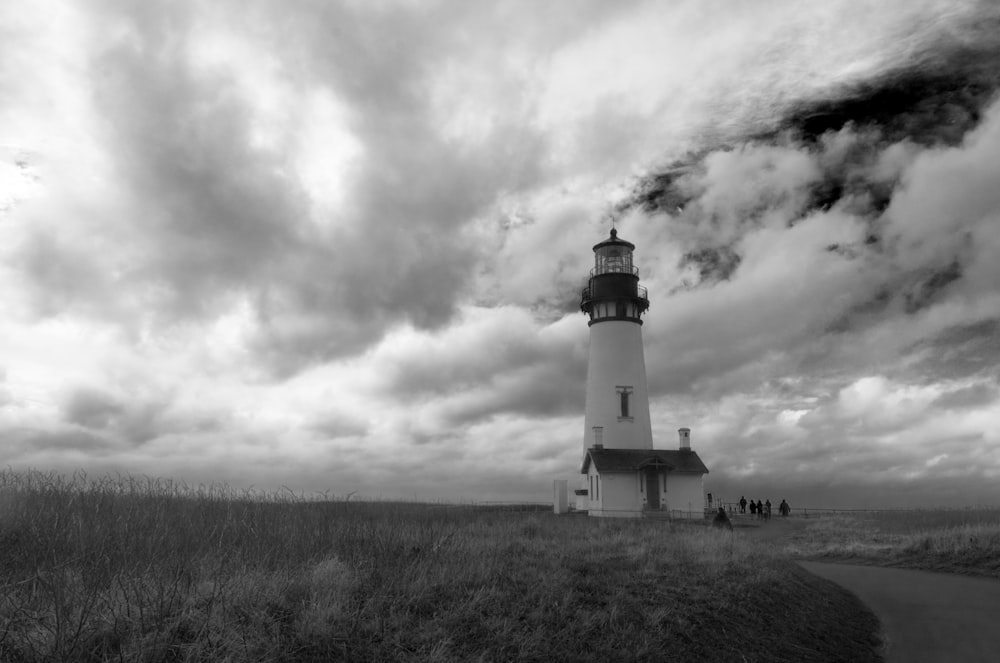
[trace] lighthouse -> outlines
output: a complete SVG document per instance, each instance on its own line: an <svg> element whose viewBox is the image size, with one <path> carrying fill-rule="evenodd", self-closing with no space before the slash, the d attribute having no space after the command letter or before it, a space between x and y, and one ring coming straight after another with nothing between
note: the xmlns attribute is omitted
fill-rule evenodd
<svg viewBox="0 0 1000 663"><path fill-rule="evenodd" d="M593 246L594 265L582 294L581 310L589 316L589 353L586 392L583 452L592 447L622 449L653 449L642 337L642 316L650 306L647 291L639 283L638 270L633 261L634 244L618 237L616 229L611 229L609 238Z"/></svg>
<svg viewBox="0 0 1000 663"><path fill-rule="evenodd" d="M593 246L594 264L582 293L581 310L588 316L589 348L583 439L583 457L580 488L576 490L576 508L600 517L703 518L705 513L704 475L709 471L696 452L691 449L690 428L679 428L679 443L676 449L655 449L653 442L642 337L643 316L650 306L647 290L639 284L639 274L633 259L635 245L617 236L617 231L612 229L608 238Z"/></svg>

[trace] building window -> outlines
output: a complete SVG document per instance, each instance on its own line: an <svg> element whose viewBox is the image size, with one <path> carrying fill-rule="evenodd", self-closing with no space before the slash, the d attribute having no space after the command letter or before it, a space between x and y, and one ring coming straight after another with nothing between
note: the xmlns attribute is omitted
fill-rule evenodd
<svg viewBox="0 0 1000 663"><path fill-rule="evenodd" d="M598 474L596 477L596 495L595 499L599 500L600 484L600 477Z"/></svg>
<svg viewBox="0 0 1000 663"><path fill-rule="evenodd" d="M616 316L619 318L623 318L627 317L627 303L619 300L616 304Z"/></svg>
<svg viewBox="0 0 1000 663"><path fill-rule="evenodd" d="M633 421L633 416L631 410L631 399L630 397L634 390L631 386L617 386L616 390L619 400L619 412L618 421Z"/></svg>

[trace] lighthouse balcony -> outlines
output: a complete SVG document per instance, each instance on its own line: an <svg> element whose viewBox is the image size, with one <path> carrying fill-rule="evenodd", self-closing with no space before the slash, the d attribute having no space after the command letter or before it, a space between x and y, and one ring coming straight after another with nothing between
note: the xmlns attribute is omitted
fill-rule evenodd
<svg viewBox="0 0 1000 663"><path fill-rule="evenodd" d="M628 289L628 292L623 292L619 289L610 289L602 287L595 288L593 285L588 285L582 290L581 305L581 309L587 312L595 300L602 300L628 298L637 300L643 311L649 307L648 292L646 287L639 285L635 285Z"/></svg>

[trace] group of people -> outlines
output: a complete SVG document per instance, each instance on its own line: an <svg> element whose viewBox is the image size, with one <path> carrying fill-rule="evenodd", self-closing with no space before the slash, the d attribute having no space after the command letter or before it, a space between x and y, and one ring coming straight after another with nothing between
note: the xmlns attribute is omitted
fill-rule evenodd
<svg viewBox="0 0 1000 663"><path fill-rule="evenodd" d="M770 519L772 506L769 499L764 502L752 500L748 501L742 495L738 503L739 513L745 514L749 505L751 515L755 515L759 519L767 520ZM713 527L722 528L732 531L733 527L732 523L729 518L725 506L719 506L716 514L713 520ZM778 508L779 512L783 517L787 517L790 512L790 506L783 498Z"/></svg>
<svg viewBox="0 0 1000 663"><path fill-rule="evenodd" d="M760 519L767 520L771 518L772 505L769 499L762 503L759 499L755 502L751 499L749 503L743 495L738 502L741 514L746 514L748 504L751 515L755 515ZM786 500L782 499L779 508L779 512L783 517L787 517L790 512L790 507Z"/></svg>

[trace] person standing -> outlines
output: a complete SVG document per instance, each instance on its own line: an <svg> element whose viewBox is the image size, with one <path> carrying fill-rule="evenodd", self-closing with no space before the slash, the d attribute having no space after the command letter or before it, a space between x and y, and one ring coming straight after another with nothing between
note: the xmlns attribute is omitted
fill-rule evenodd
<svg viewBox="0 0 1000 663"><path fill-rule="evenodd" d="M757 515L758 519L763 519L764 515L764 505L758 498L756 506L757 510Z"/></svg>
<svg viewBox="0 0 1000 663"><path fill-rule="evenodd" d="M755 503L752 499L750 502L750 511L751 515L756 515L757 508Z"/></svg>
<svg viewBox="0 0 1000 663"><path fill-rule="evenodd" d="M740 509L740 513L745 514L746 512L747 501L745 497L746 496L741 496L741 498L739 502Z"/></svg>
<svg viewBox="0 0 1000 663"><path fill-rule="evenodd" d="M765 501L764 520L769 520L771 516L772 505L769 499Z"/></svg>
<svg viewBox="0 0 1000 663"><path fill-rule="evenodd" d="M790 507L786 500L783 498L779 506L779 512L782 517L787 517L790 512Z"/></svg>

